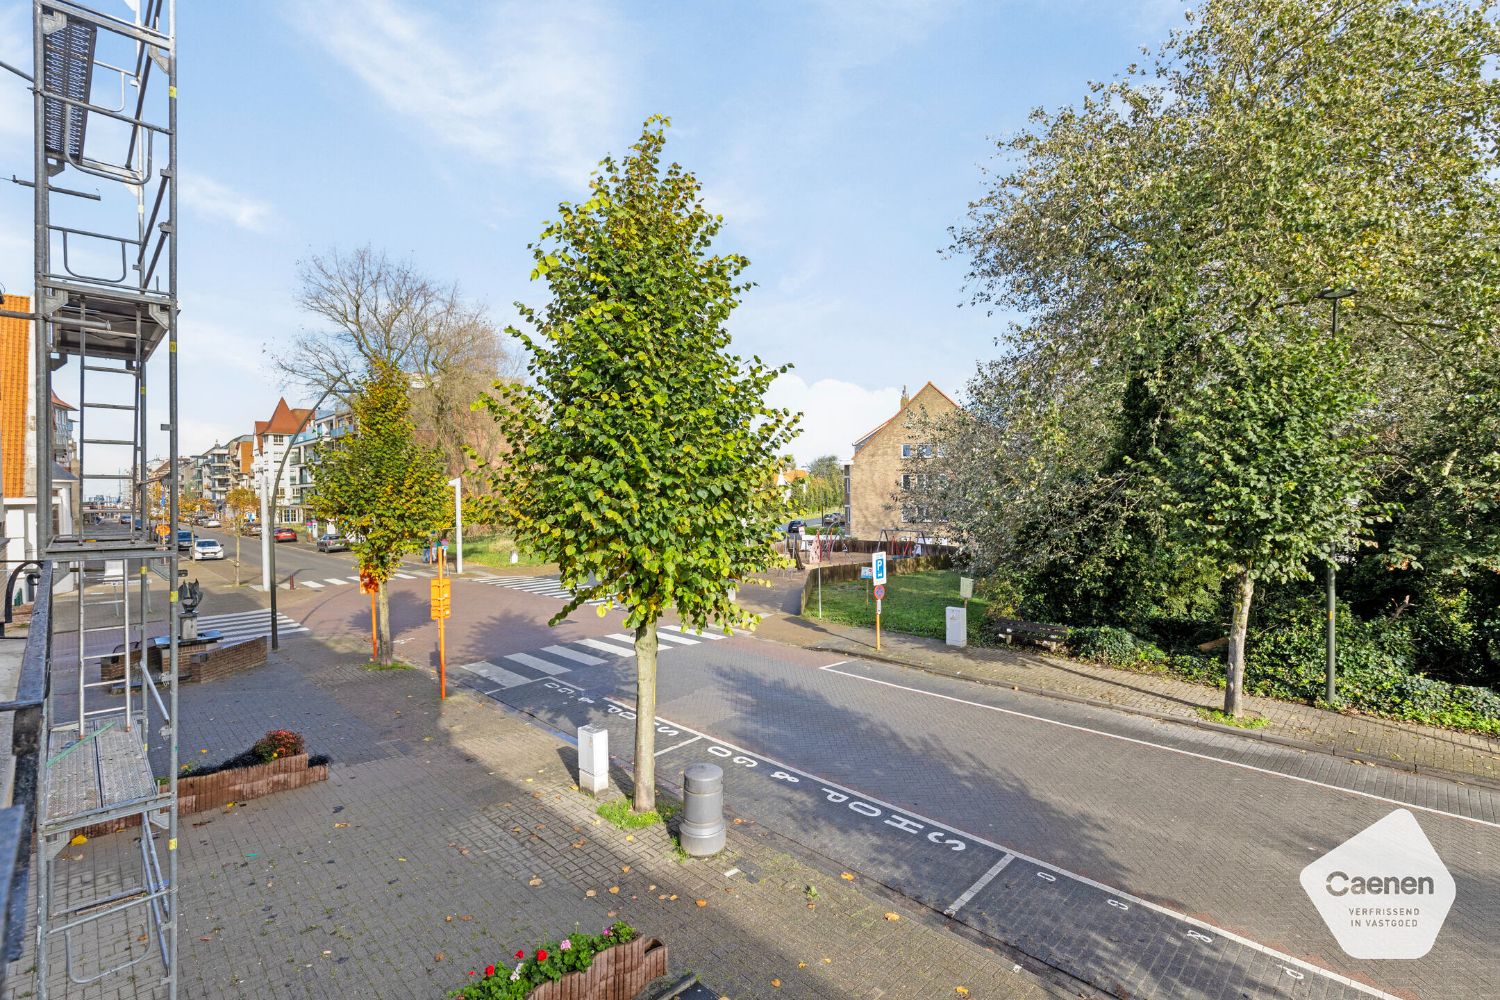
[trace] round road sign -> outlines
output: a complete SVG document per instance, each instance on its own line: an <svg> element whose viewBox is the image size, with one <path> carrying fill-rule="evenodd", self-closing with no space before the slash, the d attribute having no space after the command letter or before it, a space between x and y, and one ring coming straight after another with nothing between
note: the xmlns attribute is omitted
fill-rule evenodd
<svg viewBox="0 0 1500 1000"><path fill-rule="evenodd" d="M884 598L886 591L886 587L884 584L874 585L874 595L875 599L879 600Z"/></svg>

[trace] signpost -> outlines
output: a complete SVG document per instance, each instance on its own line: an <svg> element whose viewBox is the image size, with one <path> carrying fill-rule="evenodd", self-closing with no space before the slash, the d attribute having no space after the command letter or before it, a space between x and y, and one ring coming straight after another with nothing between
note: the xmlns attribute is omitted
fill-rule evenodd
<svg viewBox="0 0 1500 1000"><path fill-rule="evenodd" d="M446 700L446 690L445 620L451 616L451 580L445 576L446 562L446 549L439 549L437 577L430 581L431 611L431 618L438 623L440 700Z"/></svg>
<svg viewBox="0 0 1500 1000"><path fill-rule="evenodd" d="M881 648L880 641L881 604L885 591L885 586L887 578L887 554L883 551L877 551L872 555L871 576L874 587L876 601L875 618L875 648L878 652Z"/></svg>

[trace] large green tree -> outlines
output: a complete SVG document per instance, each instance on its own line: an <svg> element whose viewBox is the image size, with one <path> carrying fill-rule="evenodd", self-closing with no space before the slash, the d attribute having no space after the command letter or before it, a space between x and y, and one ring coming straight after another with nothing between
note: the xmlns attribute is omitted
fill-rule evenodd
<svg viewBox="0 0 1500 1000"><path fill-rule="evenodd" d="M540 309L517 305L533 332L511 331L526 348L530 382L498 385L483 400L512 450L492 474L499 509L484 516L513 525L518 543L558 565L564 582L576 595L552 620L560 621L585 601L601 597L622 608L635 637L637 696L634 805L639 811L654 808L654 750L658 619L673 609L689 628L750 626L756 618L733 602L729 591L774 561L773 530L786 516L786 503L774 480L799 417L762 402L770 383L790 366L772 367L731 354L726 321L749 285L741 281L747 259L713 250L723 219L705 210L696 178L677 164L662 164L667 119L654 117L623 160L605 159L581 204L563 203L533 248L534 278L546 282L551 300Z"/></svg>
<svg viewBox="0 0 1500 1000"><path fill-rule="evenodd" d="M1018 501L1005 510L969 506L968 535L991 544L990 561L1041 550L1054 577L1081 565L1094 575L1073 590L1097 606L1112 580L1157 579L1170 566L1186 587L1197 586L1206 567L1229 590L1233 643L1225 707L1237 711L1244 623L1256 581L1298 577L1359 537L1388 509L1382 486L1398 473L1416 494L1443 488L1467 506L1459 519L1485 538L1488 465L1443 442L1442 399L1432 378L1494 351L1500 280L1500 225L1496 214L1500 83L1490 69L1500 50L1493 2L1208 0L1151 62L1091 91L1077 106L1035 113L1030 127L1004 144L1005 167L955 239L955 251L971 259L977 299L1021 313L1006 361L981 373L970 397L995 404L966 429L989 458L953 486L954 502L982 494ZM1333 338L1323 289L1349 289L1341 338ZM1419 530L1442 520L1429 515L1401 536L1428 553L1445 549Z"/></svg>
<svg viewBox="0 0 1500 1000"><path fill-rule="evenodd" d="M378 586L378 632L376 661L387 666L394 658L386 583L395 572L404 556L418 549L430 533L451 527L452 501L440 453L417 444L410 414L409 377L395 366L376 359L367 375L357 381L350 403L354 427L318 448L313 488L306 503L315 518L334 522L347 539L359 563L361 577Z"/></svg>

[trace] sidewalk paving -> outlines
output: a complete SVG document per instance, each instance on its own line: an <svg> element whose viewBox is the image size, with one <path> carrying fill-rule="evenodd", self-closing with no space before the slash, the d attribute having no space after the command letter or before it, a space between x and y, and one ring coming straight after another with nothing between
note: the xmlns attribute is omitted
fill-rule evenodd
<svg viewBox="0 0 1500 1000"><path fill-rule="evenodd" d="M795 581L774 578L772 589L746 593L766 617L756 632L757 637L837 654L876 659L928 672L1095 704L1171 721L1327 753L1362 762L1500 788L1500 740L1476 734L1361 715L1333 712L1302 704L1247 695L1245 707L1270 719L1267 727L1247 731L1204 721L1197 710L1223 708L1222 691L1169 676L1120 670L1019 647L953 649L938 640L882 631L880 652L875 650L874 630L796 615L794 602L802 582L799 574Z"/></svg>
<svg viewBox="0 0 1500 1000"><path fill-rule="evenodd" d="M438 703L435 679L424 670L369 671L338 644L303 641L289 645L260 669L182 691L183 756L218 761L275 725L302 730L310 752L333 755L329 781L184 819L181 834L181 996L233 998L440 997L470 981L467 973L568 934L576 925L595 930L616 917L669 944L672 973L693 970L721 996L735 998L954 997L1036 999L1072 995L1018 970L1012 959L946 927L942 918L863 880L845 880L837 860L794 856L779 839L747 818L731 828L727 852L713 859L677 861L661 827L628 834L603 821L572 783L574 748L467 690ZM85 879L103 859L133 850L131 833L97 838L71 851L65 863ZM55 997L117 999L160 995L147 963L126 990L56 986ZM29 995L30 954L13 967L7 996Z"/></svg>

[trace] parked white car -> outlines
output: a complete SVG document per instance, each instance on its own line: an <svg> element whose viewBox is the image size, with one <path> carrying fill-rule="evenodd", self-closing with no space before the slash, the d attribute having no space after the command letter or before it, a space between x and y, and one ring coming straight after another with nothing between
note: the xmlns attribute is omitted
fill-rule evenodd
<svg viewBox="0 0 1500 1000"><path fill-rule="evenodd" d="M192 550L192 559L196 561L225 558L225 552L220 542L210 539L197 539Z"/></svg>
<svg viewBox="0 0 1500 1000"><path fill-rule="evenodd" d="M222 526L220 520L215 517L211 517L203 522L203 527L214 528L219 528Z"/></svg>

